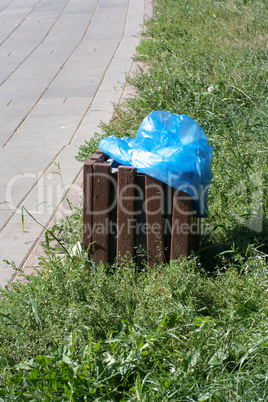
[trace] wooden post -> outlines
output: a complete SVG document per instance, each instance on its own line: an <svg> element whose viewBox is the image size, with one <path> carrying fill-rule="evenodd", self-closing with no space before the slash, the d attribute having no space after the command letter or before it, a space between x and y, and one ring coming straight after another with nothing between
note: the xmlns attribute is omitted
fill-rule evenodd
<svg viewBox="0 0 268 402"><path fill-rule="evenodd" d="M90 252L91 251L92 235L93 222L92 219L93 206L92 202L93 202L92 196L93 192L93 166L95 162L99 162L103 160L104 154L92 155L90 159L85 162L83 166L83 214L82 221L83 225L82 232L82 243L86 249Z"/></svg>
<svg viewBox="0 0 268 402"><path fill-rule="evenodd" d="M89 160L84 163L83 168L83 215L82 222L83 220L82 231L82 242L86 249L89 250L92 238L92 183L92 179L93 167L94 161Z"/></svg>
<svg viewBox="0 0 268 402"><path fill-rule="evenodd" d="M180 191L176 190L174 191L173 202L172 227L171 240L170 259L177 259L185 256L189 256L192 248L192 241L190 229L191 217L193 214L193 201L190 195Z"/></svg>
<svg viewBox="0 0 268 402"><path fill-rule="evenodd" d="M98 264L102 262L105 264L109 263L109 221L110 199L110 187L111 183L110 174L110 163L100 163L96 162L93 166L93 178L92 182L93 186L92 202L93 206L93 214L92 225L93 229L92 250L93 261Z"/></svg>
<svg viewBox="0 0 268 402"><path fill-rule="evenodd" d="M99 153L92 154L90 158L90 160L92 160L98 162L103 162L104 160L104 154L99 152Z"/></svg>
<svg viewBox="0 0 268 402"><path fill-rule="evenodd" d="M164 199L163 186L161 182L149 176L145 175L145 200L146 210L147 242L147 262L149 266L153 266L155 263L159 263L164 262L165 258L164 249L165 246L164 241L164 217L163 213L164 203Z"/></svg>
<svg viewBox="0 0 268 402"><path fill-rule="evenodd" d="M135 237L134 206L135 178L135 168L130 166L118 166L117 198L117 257L119 261L124 258L125 254L129 253L131 257L134 257Z"/></svg>
<svg viewBox="0 0 268 402"><path fill-rule="evenodd" d="M194 250L196 253L199 247L201 234L201 218L196 216L195 218L196 230L195 236L194 240L195 240L194 246Z"/></svg>

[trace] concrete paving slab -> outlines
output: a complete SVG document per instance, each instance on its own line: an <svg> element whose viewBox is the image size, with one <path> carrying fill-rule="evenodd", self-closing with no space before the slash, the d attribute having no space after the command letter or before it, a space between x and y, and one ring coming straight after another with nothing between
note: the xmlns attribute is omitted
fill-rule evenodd
<svg viewBox="0 0 268 402"><path fill-rule="evenodd" d="M58 60L59 60L63 65L69 57L71 53L74 49L74 45L72 44L65 44L64 48L60 43L52 43L42 42L38 47L29 57L33 62L53 61Z"/></svg>
<svg viewBox="0 0 268 402"><path fill-rule="evenodd" d="M116 50L118 46L118 40L109 39L103 40L101 48L97 42L88 40L81 43L72 56L68 62L69 66L71 62L76 61L83 63L83 62L87 61L87 62L97 58L106 59L112 56Z"/></svg>
<svg viewBox="0 0 268 402"><path fill-rule="evenodd" d="M0 46L0 51L1 61L2 63L5 62L5 59L8 60L16 59L16 61L20 61L24 59L26 54L28 54L30 47L29 48L26 46L22 47L19 45L15 45L11 48L7 43L5 43Z"/></svg>
<svg viewBox="0 0 268 402"><path fill-rule="evenodd" d="M69 116L71 115L76 116L80 116L80 119L84 115L89 105L88 97L68 97L52 98L48 99L47 97L41 99L35 107L31 114L32 117L40 116L44 116L48 117L52 116Z"/></svg>
<svg viewBox="0 0 268 402"><path fill-rule="evenodd" d="M41 116L34 117L31 115L22 123L20 130L27 131L33 131L37 134L38 138L43 134L49 135L54 132L56 140L62 138L66 140L66 136L69 137L76 129L80 121L79 117L75 116L50 116L49 119L45 119ZM19 130L16 134L18 136L19 134ZM17 137L12 140L15 141ZM49 144L49 141L46 142Z"/></svg>
<svg viewBox="0 0 268 402"><path fill-rule="evenodd" d="M74 69L69 67L68 63L62 68L60 72L55 79L51 84L50 87L58 85L59 86L66 86L70 84L75 84L80 85L79 81L84 84L84 80L87 79L98 86L99 82L98 79L102 78L101 73L99 73L104 70L100 68L100 72L99 72L97 68L99 66L94 66L94 59L88 62L87 68L84 67L84 63L81 67L77 66L74 71ZM109 58L102 58L103 62L101 64L107 68L107 60L109 61L112 56ZM93 74L95 70L96 74ZM92 72L92 67L94 69Z"/></svg>
<svg viewBox="0 0 268 402"><path fill-rule="evenodd" d="M46 97L54 98L65 97L63 98L81 97L85 97L89 99L91 99L95 94L97 88L95 84L89 82L85 84L82 86L77 84L77 81L74 79L72 79L72 82L68 82L63 87L59 81L61 80L57 80L46 92ZM62 82L66 82L64 79Z"/></svg>
<svg viewBox="0 0 268 402"><path fill-rule="evenodd" d="M12 118L1 118L0 135L0 149L3 148L4 144L6 144L10 138L13 134L17 127L18 123L18 119L16 118L10 119Z"/></svg>
<svg viewBox="0 0 268 402"><path fill-rule="evenodd" d="M47 116L32 116L25 119L23 121L18 119L17 123L20 129L16 129L12 134L10 131L10 136L4 144L3 147L7 147L8 145L13 144L17 140L27 147L29 145L36 144L36 146L43 145L43 141L46 141L46 145L48 149L55 140L68 140L72 137L74 130L75 132L80 123L81 115L60 115L55 109L54 116L49 116L49 118L44 118ZM36 134L35 138L31 138L26 134L24 138L24 133L30 131ZM4 139L9 135L4 131ZM7 119L0 119L4 123ZM17 118L24 116L21 114L22 116L16 115ZM9 148L7 148L7 152L9 152ZM23 141L20 141L21 137Z"/></svg>
<svg viewBox="0 0 268 402"><path fill-rule="evenodd" d="M97 131L100 121L108 122L113 115L113 106L111 102L118 102L121 96L125 73L129 71L138 38L132 38L133 34L137 35L143 22L144 8L144 0L30 0L24 2L14 0L3 9L3 1L0 7L0 18L8 18L12 23L9 28L25 15L20 24L0 47L0 57L6 59L1 77L8 77L0 87L0 110L2 114L0 132L0 162L3 168L0 183L0 201L10 201L18 207L12 209L5 204L0 204L0 264L0 286L6 286L12 279L13 269L2 262L4 258L14 262L18 267L22 267L35 244L41 238L43 229L41 225L46 226L53 216L56 207L72 186L74 197L78 200L81 195L81 184L73 184L81 171L82 164L75 159L80 145ZM24 216L24 234L22 235L21 206L26 207L34 217ZM63 209L63 213L68 213L67 206Z"/></svg>
<svg viewBox="0 0 268 402"><path fill-rule="evenodd" d="M0 185L1 193L1 198L0 202L7 201L11 209L14 209L14 206L19 206L26 198L33 187L51 162L50 158L48 157L47 153L35 155L34 156L29 153L25 154L20 153L19 158L19 165L21 169L20 173L16 163L13 164L7 168L1 166L1 170L4 177L4 182L1 181ZM3 163L7 164L8 160L6 158L1 160L1 165ZM0 223L1 228L5 224L6 220ZM10 154L6 156L10 158ZM56 160L56 155L53 156Z"/></svg>
<svg viewBox="0 0 268 402"><path fill-rule="evenodd" d="M7 63L7 65L1 64L0 67L0 84L4 82L8 77L10 74L10 72L15 70L16 66L15 65L14 67L12 63Z"/></svg>
<svg viewBox="0 0 268 402"><path fill-rule="evenodd" d="M1 204L1 201L0 204L0 229L2 230L5 225L5 223L9 221L9 220L12 216L14 212L12 209L5 205Z"/></svg>
<svg viewBox="0 0 268 402"><path fill-rule="evenodd" d="M40 97L43 92L47 87L50 83L49 79L42 78L20 79L14 79L12 75L7 81L0 86L0 98L9 100L9 99L25 97L28 94L39 94Z"/></svg>
<svg viewBox="0 0 268 402"><path fill-rule="evenodd" d="M7 39L5 43L12 48L14 46L21 45L19 46L24 46L25 42L28 46L31 45L32 52L36 46L44 39L44 34L34 35L34 33L32 32L19 32L19 28L14 35L13 33L8 39Z"/></svg>
<svg viewBox="0 0 268 402"><path fill-rule="evenodd" d="M112 9L110 8L116 9L120 8L126 4L125 0L110 0L109 3L102 1L99 5L99 9Z"/></svg>
<svg viewBox="0 0 268 402"><path fill-rule="evenodd" d="M123 32L123 28L119 27L116 27L114 31L110 32L111 31L106 29L106 25L104 23L103 27L97 26L93 29L90 32L90 38L93 38L97 40L101 40L102 38L105 40L110 40L108 39L116 40L120 40L121 37L124 31Z"/></svg>
<svg viewBox="0 0 268 402"><path fill-rule="evenodd" d="M6 9L2 11L0 15L0 25L1 27L8 28L8 31L6 36L2 36L0 37L4 39L9 35L20 25L22 20L26 18L32 10L32 6L25 7L21 9L18 7L16 9L12 9L11 6L4 8ZM17 6L18 6L18 2L17 1ZM2 34L2 29L1 32Z"/></svg>
<svg viewBox="0 0 268 402"><path fill-rule="evenodd" d="M11 0L4 0L1 2L0 11L1 13L11 2Z"/></svg>
<svg viewBox="0 0 268 402"><path fill-rule="evenodd" d="M47 0L39 2L38 7L37 6L38 11L46 12L50 11L49 12L57 10L61 10L65 8L63 7L68 4L68 0L57 0L56 2L53 0Z"/></svg>
<svg viewBox="0 0 268 402"><path fill-rule="evenodd" d="M10 99L8 103L7 104L2 106L0 110L0 119L4 118L6 118L4 119L17 117L19 121L20 120L26 115L27 115L34 103L30 101L30 103L17 100Z"/></svg>
<svg viewBox="0 0 268 402"><path fill-rule="evenodd" d="M15 263L17 268L21 262L25 260L25 254L29 253L32 248L32 235L38 237L42 231L42 227L31 219L25 212L24 215L24 229L23 231L22 218L21 213L13 217L12 221L9 224L0 234L0 241L3 248L2 256L3 260L7 260ZM8 267L5 261L0 262L1 276L1 280L2 284L6 284L11 278L10 276L14 273L12 268Z"/></svg>
<svg viewBox="0 0 268 402"><path fill-rule="evenodd" d="M16 80L19 79L47 79L52 80L58 72L62 66L62 62L60 60L50 61L33 61L28 59L28 60L24 62L22 66L15 71L12 75L12 79Z"/></svg>
<svg viewBox="0 0 268 402"><path fill-rule="evenodd" d="M24 91L17 92L12 90L6 95L8 96L1 96L0 99L0 108L4 108L11 109L14 107L16 108L30 106L34 104L39 100L40 94L38 96L38 92L31 93L31 91L27 92L27 88L25 87ZM4 95L2 93L7 91L1 91L0 89L0 95ZM4 111L2 111L2 118L4 118Z"/></svg>
<svg viewBox="0 0 268 402"><path fill-rule="evenodd" d="M87 115L86 115L72 140L71 144L78 147L86 141L90 140L90 138L94 136L94 133L101 133L100 126L99 128L100 123L107 123L111 120L113 110L111 106L111 112L105 112L102 110L95 110L91 108Z"/></svg>

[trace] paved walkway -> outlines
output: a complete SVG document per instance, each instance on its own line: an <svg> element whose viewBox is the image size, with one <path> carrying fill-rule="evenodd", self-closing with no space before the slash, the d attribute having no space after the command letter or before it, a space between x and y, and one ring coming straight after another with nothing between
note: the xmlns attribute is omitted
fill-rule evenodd
<svg viewBox="0 0 268 402"><path fill-rule="evenodd" d="M79 174L83 165L74 159L80 145L97 131L100 121L109 122L113 112L112 102L119 102L125 73L131 68L131 58L139 42L138 34L143 22L145 0L2 0L0 7L0 200L0 285L4 286L10 281L15 271L2 260L13 261L17 267L21 267L39 238L42 231L40 224L46 226L51 219L55 209ZM22 207L27 208L33 218L26 213L22 214ZM81 186L76 185L78 194Z"/></svg>

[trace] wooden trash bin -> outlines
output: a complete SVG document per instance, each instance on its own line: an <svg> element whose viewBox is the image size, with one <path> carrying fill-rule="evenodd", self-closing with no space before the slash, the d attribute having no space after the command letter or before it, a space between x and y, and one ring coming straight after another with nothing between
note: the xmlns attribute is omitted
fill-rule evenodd
<svg viewBox="0 0 268 402"><path fill-rule="evenodd" d="M113 264L116 260L128 255L135 258L137 247L142 246L146 251L148 265L152 266L156 263L165 262L187 256L198 248L200 236L200 220L195 211L193 200L190 196L138 171L137 169L131 166L119 165L98 149L84 165L83 192L83 235L82 242L96 263Z"/></svg>

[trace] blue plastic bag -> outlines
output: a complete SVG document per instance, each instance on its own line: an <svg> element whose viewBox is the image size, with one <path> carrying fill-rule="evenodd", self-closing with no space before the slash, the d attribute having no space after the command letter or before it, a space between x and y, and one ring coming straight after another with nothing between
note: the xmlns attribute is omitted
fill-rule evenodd
<svg viewBox="0 0 268 402"><path fill-rule="evenodd" d="M154 111L147 116L140 125L135 139L129 137L119 138L112 136L102 139L99 143L99 148L104 152L121 164L134 166L140 171L192 196L195 202L197 212L199 216L207 216L207 198L208 188L212 178L211 166L212 152L213 148L209 145L205 134L202 128L192 119L186 115L178 115L162 111Z"/></svg>

